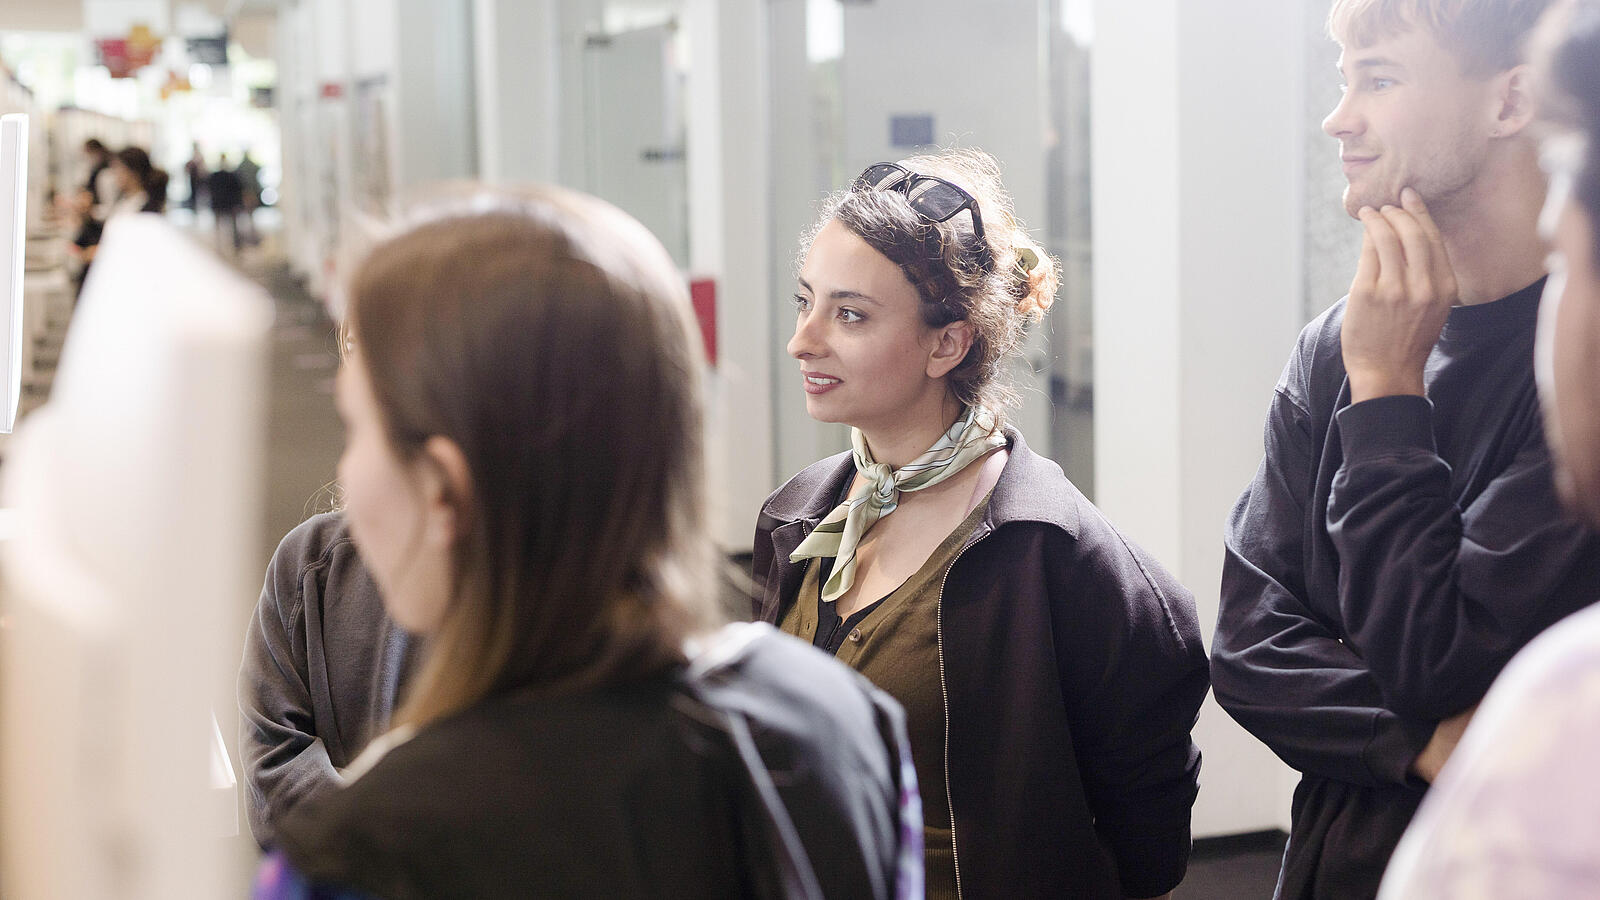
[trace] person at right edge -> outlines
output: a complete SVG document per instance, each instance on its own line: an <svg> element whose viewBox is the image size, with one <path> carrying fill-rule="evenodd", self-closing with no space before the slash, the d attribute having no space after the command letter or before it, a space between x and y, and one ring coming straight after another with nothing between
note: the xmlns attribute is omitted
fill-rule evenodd
<svg viewBox="0 0 1600 900"><path fill-rule="evenodd" d="M1535 113L1519 48L1550 0L1334 0L1328 27L1341 46L1345 95L1323 126L1339 142L1346 177L1345 208L1365 230L1351 293L1305 328L1276 387L1265 427L1265 459L1230 516L1212 672L1215 695L1233 717L1303 775L1293 800L1291 829L1275 896L1282 898L1371 898L1403 831L1493 679L1515 652L1546 627L1600 597L1600 543L1560 514L1535 386L1532 347L1546 254L1536 229L1545 186L1528 126Z"/></svg>

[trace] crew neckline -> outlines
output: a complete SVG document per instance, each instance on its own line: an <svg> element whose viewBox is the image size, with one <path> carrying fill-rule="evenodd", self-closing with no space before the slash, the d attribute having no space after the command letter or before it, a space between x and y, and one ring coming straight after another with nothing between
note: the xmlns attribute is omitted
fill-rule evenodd
<svg viewBox="0 0 1600 900"><path fill-rule="evenodd" d="M1458 342L1505 336L1505 327L1532 323L1536 317L1538 305L1548 276L1542 276L1533 283L1500 299L1486 303L1453 307L1441 332L1441 340Z"/></svg>

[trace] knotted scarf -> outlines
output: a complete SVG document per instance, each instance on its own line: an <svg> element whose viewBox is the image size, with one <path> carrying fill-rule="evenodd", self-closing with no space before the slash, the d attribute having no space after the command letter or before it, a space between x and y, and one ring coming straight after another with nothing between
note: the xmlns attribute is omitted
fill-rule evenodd
<svg viewBox="0 0 1600 900"><path fill-rule="evenodd" d="M928 488L956 475L971 462L1008 443L1003 433L996 427L993 413L980 406L971 406L929 450L897 470L875 461L860 430L852 428L852 458L864 482L849 498L831 511L790 556L791 562L820 557L836 557L832 571L823 588L822 599L830 603L848 591L853 584L858 544L875 522L896 510L901 493Z"/></svg>

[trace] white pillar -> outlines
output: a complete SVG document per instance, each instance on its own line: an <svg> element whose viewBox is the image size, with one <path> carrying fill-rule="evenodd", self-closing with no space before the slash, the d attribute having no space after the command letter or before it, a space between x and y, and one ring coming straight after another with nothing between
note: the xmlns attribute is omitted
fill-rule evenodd
<svg viewBox="0 0 1600 900"><path fill-rule="evenodd" d="M776 301L771 295L771 154L767 139L769 114L767 31L764 4L707 0L686 0L686 16L693 62L688 73L688 181L691 272L716 279L719 361L709 381L710 440L707 452L714 485L712 523L716 539L727 550L748 550L760 505L774 485L773 464L771 317Z"/></svg>
<svg viewBox="0 0 1600 900"><path fill-rule="evenodd" d="M559 49L556 6L553 0L474 0L473 25L475 44L477 136L479 176L489 182L557 182L558 108L557 92Z"/></svg>
<svg viewBox="0 0 1600 900"><path fill-rule="evenodd" d="M1260 461L1262 427L1272 390L1300 326L1303 217L1302 4L1270 0L1096 0L1092 100L1097 501L1111 519L1161 560L1194 592L1208 646L1218 607L1224 520ZM1195 735L1206 758L1194 823L1198 837L1286 826L1292 781L1287 769L1208 699Z"/></svg>
<svg viewBox="0 0 1600 900"><path fill-rule="evenodd" d="M396 121L398 140L394 149L398 167L399 187L406 188L441 180L471 178L477 174L477 118L474 108L474 81L472 11L469 0L394 0L395 20L398 27L395 66Z"/></svg>

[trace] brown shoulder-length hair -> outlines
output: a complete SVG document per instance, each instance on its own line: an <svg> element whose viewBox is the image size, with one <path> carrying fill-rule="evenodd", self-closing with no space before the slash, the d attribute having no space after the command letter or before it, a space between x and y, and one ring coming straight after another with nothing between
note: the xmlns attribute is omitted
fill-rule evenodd
<svg viewBox="0 0 1600 900"><path fill-rule="evenodd" d="M661 245L631 217L593 198L554 188L455 190L447 200L433 200L365 258L348 286L347 332L367 373L392 446L402 460L419 460L429 437L444 436L460 447L471 476L470 496L459 499L454 590L439 629L429 640L426 662L396 721L417 727L507 691L570 692L642 678L682 661L684 639L714 623L713 556L705 522L701 384L703 363L683 280Z"/></svg>

